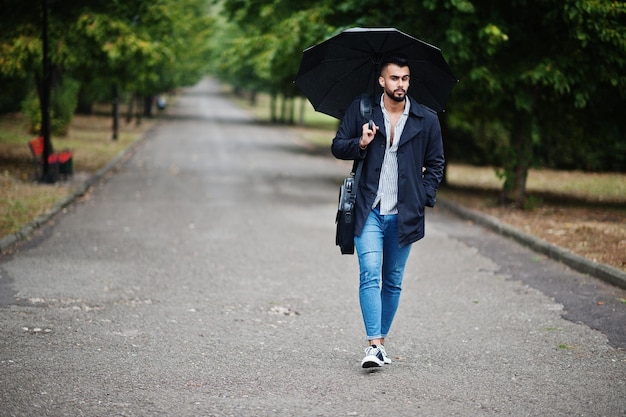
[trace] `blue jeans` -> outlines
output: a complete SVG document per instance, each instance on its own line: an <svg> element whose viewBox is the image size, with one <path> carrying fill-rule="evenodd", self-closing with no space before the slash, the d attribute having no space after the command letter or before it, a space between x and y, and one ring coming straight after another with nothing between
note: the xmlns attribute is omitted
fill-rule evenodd
<svg viewBox="0 0 626 417"><path fill-rule="evenodd" d="M368 340L386 338L398 307L404 270L411 248L411 244L400 249L398 241L397 215L381 215L377 207L370 212L360 236L355 236L355 247L358 255L360 270L359 300Z"/></svg>

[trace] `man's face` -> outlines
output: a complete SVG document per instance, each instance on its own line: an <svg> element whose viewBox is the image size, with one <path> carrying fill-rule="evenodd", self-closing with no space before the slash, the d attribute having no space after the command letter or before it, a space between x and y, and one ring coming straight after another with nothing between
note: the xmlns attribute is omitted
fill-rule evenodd
<svg viewBox="0 0 626 417"><path fill-rule="evenodd" d="M383 89L386 95L395 101L400 102L404 100L410 83L410 70L408 66L404 67L400 67L394 64L388 64L383 70L379 78L379 83Z"/></svg>

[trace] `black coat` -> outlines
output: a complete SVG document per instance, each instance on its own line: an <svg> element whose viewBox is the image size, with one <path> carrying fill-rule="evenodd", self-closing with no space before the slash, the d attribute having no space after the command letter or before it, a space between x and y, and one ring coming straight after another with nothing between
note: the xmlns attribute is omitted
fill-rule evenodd
<svg viewBox="0 0 626 417"><path fill-rule="evenodd" d="M399 246L403 247L424 237L424 218L425 206L433 207L436 200L436 193L443 176L444 158L440 124L436 113L410 98L411 104L408 118L398 144L398 224ZM357 193L355 221L355 236L360 235L377 193L380 174L386 147L386 139L385 126L379 100L373 100L373 121L380 129L365 151L360 150L359 145L363 124L367 122L360 114L358 98L349 106L332 143L331 149L334 156L339 159L348 160L362 159L363 167Z"/></svg>

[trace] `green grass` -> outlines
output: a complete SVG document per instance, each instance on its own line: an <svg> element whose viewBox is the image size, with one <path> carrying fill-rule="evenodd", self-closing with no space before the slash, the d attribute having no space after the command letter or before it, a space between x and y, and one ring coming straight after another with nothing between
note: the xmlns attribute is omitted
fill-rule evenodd
<svg viewBox="0 0 626 417"><path fill-rule="evenodd" d="M528 174L527 187L527 192L548 192L553 194L579 198L597 202L626 202L626 174L614 173L587 173L580 171L566 171L543 169L531 169ZM500 190L503 182L496 176L494 167L478 167L451 162L448 168L447 177L449 184L461 187L465 186L496 190Z"/></svg>
<svg viewBox="0 0 626 417"><path fill-rule="evenodd" d="M20 114L9 114L3 116L0 120L0 143L7 144L21 144L32 135L28 135L26 131L26 124Z"/></svg>
<svg viewBox="0 0 626 417"><path fill-rule="evenodd" d="M0 238L18 231L23 226L52 208L57 202L71 193L77 184L75 181L59 182L51 185L41 184L34 181L34 163L27 143L35 136L27 130L26 125L19 114L0 116L0 214ZM119 139L112 141L111 117L107 116L75 116L67 137L52 137L52 142L55 150L72 149L74 153L73 164L76 177L80 177L81 173L93 173L100 169L125 149L155 122L147 119L139 126L121 121Z"/></svg>
<svg viewBox="0 0 626 417"><path fill-rule="evenodd" d="M333 133L336 131L339 121L332 117L315 111L309 101L297 96L294 100L295 117L296 123L303 119L303 125L309 129L325 131ZM270 96L266 94L257 94L256 99L256 104L252 105L248 97L231 95L235 102L242 107L250 111L256 119L262 122L269 122L271 117L270 106L271 105ZM277 105L277 113L280 113L281 100ZM225 86L225 91L228 92L229 88Z"/></svg>
<svg viewBox="0 0 626 417"><path fill-rule="evenodd" d="M296 125L290 127L294 129L301 138L317 146L329 146L339 125L339 121L332 117L315 111L309 101L300 97L294 98L295 120ZM256 104L252 105L247 97L238 96L232 95L233 100L240 106L249 111L258 120L262 122L269 123L271 118L270 106L271 104L269 95L265 94L258 94L256 98ZM279 102L277 108L281 107Z"/></svg>

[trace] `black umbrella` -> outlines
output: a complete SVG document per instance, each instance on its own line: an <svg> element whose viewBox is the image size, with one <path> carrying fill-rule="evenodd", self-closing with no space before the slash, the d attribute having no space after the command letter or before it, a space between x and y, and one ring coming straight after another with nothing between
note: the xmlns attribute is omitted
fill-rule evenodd
<svg viewBox="0 0 626 417"><path fill-rule="evenodd" d="M386 55L401 54L408 58L411 72L411 81L408 93L419 102L438 112L442 112L453 87L458 82L442 55L440 49L393 28L351 28L317 45L308 48L304 51L299 71L295 81L317 111L341 119L350 103L357 97L363 94L373 95L382 92L378 83L381 61Z"/></svg>

